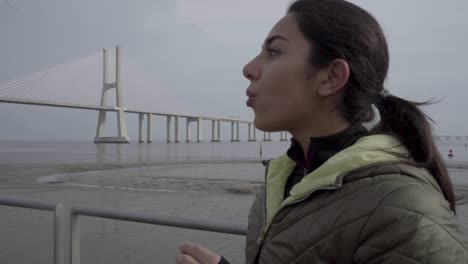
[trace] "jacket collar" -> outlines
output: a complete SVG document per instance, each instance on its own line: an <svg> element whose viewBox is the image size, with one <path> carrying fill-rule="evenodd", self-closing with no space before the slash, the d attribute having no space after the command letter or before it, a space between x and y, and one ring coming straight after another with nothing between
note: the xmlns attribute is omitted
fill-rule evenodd
<svg viewBox="0 0 468 264"><path fill-rule="evenodd" d="M326 137L311 137L307 152L307 160L305 159L303 150L299 142L295 138L291 138L291 145L287 152L287 156L294 161L308 173L319 167L338 152L352 145L360 138L368 134L367 129L360 123L355 123L355 124L340 132Z"/></svg>
<svg viewBox="0 0 468 264"><path fill-rule="evenodd" d="M312 172L308 174L297 184L291 189L289 198L284 199L284 190L287 179L297 163L286 155L270 161L267 175L266 184L267 199L266 202L266 221L268 226L278 210L287 205L306 198L315 191L321 189L333 189L340 188L343 183L343 179L354 170L374 164L394 162L402 162L407 161L408 153L407 149L394 137L387 135L373 135L360 138L355 144L337 153Z"/></svg>

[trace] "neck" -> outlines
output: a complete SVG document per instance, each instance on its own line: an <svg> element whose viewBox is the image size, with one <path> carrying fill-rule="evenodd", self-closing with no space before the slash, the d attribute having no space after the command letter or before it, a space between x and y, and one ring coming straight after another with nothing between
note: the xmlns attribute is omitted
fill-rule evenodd
<svg viewBox="0 0 468 264"><path fill-rule="evenodd" d="M341 118L336 118L332 119L323 119L322 122L307 122L308 126L304 126L293 131L289 131L294 138L300 143L305 158L307 159L308 149L311 139L311 138L324 137L336 134L350 127L351 123Z"/></svg>

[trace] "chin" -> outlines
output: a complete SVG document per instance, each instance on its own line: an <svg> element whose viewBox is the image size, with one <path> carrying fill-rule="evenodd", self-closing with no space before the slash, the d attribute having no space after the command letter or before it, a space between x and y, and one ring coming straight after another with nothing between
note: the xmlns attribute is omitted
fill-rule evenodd
<svg viewBox="0 0 468 264"><path fill-rule="evenodd" d="M277 122L276 122L273 120L268 121L263 119L263 120L257 117L255 117L253 122L256 129L266 132L277 132L286 130L281 126L281 124Z"/></svg>

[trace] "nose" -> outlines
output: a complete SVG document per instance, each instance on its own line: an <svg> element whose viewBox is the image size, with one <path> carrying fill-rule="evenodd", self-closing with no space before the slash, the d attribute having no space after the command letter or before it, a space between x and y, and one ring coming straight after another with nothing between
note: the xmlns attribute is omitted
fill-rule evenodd
<svg viewBox="0 0 468 264"><path fill-rule="evenodd" d="M258 60L258 56L252 60L244 66L243 71L243 73L244 77L251 81L254 81L259 79L260 77L260 69Z"/></svg>

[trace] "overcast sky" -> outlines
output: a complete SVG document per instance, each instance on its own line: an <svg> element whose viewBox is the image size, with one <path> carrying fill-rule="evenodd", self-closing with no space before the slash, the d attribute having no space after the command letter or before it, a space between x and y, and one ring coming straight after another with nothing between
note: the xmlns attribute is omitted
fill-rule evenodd
<svg viewBox="0 0 468 264"><path fill-rule="evenodd" d="M142 98L164 108L167 104L185 111L225 116L238 116L248 119L252 119L252 113L245 105L245 90L248 84L241 74L242 66L256 55L264 38L274 24L284 13L289 0L143 0L135 1L113 0L35 0L0 0L0 82L18 79L23 76L99 52L104 47L111 48L119 43L125 56L156 84L142 91ZM468 125L465 108L468 97L467 75L468 19L468 0L441 0L355 0L357 4L374 14L381 23L388 38L391 55L391 66L387 88L396 95L415 100L442 99L441 103L426 108L427 113L437 121L436 132L444 134L468 135ZM97 113L93 111L58 109L16 105L0 104L0 140L35 140L58 139L91 140L95 132ZM129 117L129 129L134 133L136 126L135 117Z"/></svg>

